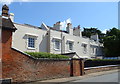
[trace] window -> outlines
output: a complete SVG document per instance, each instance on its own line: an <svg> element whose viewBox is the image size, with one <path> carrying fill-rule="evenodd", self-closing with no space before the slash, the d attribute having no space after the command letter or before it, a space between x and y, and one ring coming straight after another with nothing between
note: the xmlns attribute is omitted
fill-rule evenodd
<svg viewBox="0 0 120 84"><path fill-rule="evenodd" d="M87 53L87 44L83 44L82 47L83 45L83 53Z"/></svg>
<svg viewBox="0 0 120 84"><path fill-rule="evenodd" d="M59 50L60 48L60 41L59 40L55 40L55 49Z"/></svg>
<svg viewBox="0 0 120 84"><path fill-rule="evenodd" d="M31 37L28 37L28 48L35 48L35 38Z"/></svg>
<svg viewBox="0 0 120 84"><path fill-rule="evenodd" d="M94 48L92 48L92 53L94 53Z"/></svg>
<svg viewBox="0 0 120 84"><path fill-rule="evenodd" d="M69 50L73 50L73 42L69 42Z"/></svg>

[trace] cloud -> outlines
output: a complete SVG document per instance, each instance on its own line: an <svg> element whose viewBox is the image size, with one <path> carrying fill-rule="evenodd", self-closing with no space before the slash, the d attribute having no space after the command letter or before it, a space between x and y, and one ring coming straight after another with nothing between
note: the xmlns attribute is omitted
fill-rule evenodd
<svg viewBox="0 0 120 84"><path fill-rule="evenodd" d="M20 0L23 2L29 2L31 0Z"/></svg>
<svg viewBox="0 0 120 84"><path fill-rule="evenodd" d="M13 0L1 0L0 3L1 4L7 4L8 5L12 3L13 2L15 1Z"/></svg>
<svg viewBox="0 0 120 84"><path fill-rule="evenodd" d="M109 29L105 29L101 32L103 33L107 33L105 32Z"/></svg>
<svg viewBox="0 0 120 84"><path fill-rule="evenodd" d="M66 30L67 24L67 23L71 23L72 22L70 17L69 19L68 17L68 19L60 23L62 25L62 29L65 30Z"/></svg>
<svg viewBox="0 0 120 84"><path fill-rule="evenodd" d="M66 23L71 23L71 18L68 18L66 21Z"/></svg>
<svg viewBox="0 0 120 84"><path fill-rule="evenodd" d="M32 2L30 1L35 2L32 0L1 0L0 3L1 4L3 5L4 4L10 5L12 2Z"/></svg>
<svg viewBox="0 0 120 84"><path fill-rule="evenodd" d="M0 4L7 4L8 5L12 3L13 2L119 2L119 0L0 0Z"/></svg>

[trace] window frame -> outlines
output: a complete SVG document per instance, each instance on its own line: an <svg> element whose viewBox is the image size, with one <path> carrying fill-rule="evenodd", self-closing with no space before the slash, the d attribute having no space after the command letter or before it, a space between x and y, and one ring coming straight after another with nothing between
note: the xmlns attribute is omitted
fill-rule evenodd
<svg viewBox="0 0 120 84"><path fill-rule="evenodd" d="M87 54L87 44L82 44L83 49L83 53L86 54Z"/></svg>
<svg viewBox="0 0 120 84"><path fill-rule="evenodd" d="M69 51L73 51L74 49L74 42L70 41L68 41L68 49ZM72 45L72 49L70 49L70 42Z"/></svg>
<svg viewBox="0 0 120 84"><path fill-rule="evenodd" d="M59 51L60 51L61 47L61 44L60 39L54 39L54 50ZM56 48L56 42L59 42L59 48L57 48L58 46L58 44Z"/></svg>
<svg viewBox="0 0 120 84"><path fill-rule="evenodd" d="M27 49L31 50L35 50L36 48L36 41L37 37L36 36L28 35L27 36ZM35 39L34 40L34 47L30 47L29 44L29 38Z"/></svg>

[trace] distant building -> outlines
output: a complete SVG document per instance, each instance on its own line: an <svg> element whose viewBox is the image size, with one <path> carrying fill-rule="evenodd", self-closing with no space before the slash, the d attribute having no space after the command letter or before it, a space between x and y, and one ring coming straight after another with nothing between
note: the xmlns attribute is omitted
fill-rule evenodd
<svg viewBox="0 0 120 84"><path fill-rule="evenodd" d="M103 56L103 44L99 43L98 34L91 36L91 38L87 38L83 37L81 33L80 26L73 28L71 23L68 23L66 29L66 31L62 31L60 21L53 25L53 27L50 27L43 23L42 22L41 27L38 27L27 24L19 24L14 22L14 14L10 13L10 15L6 16L7 13L8 15L8 9L6 9L2 10L2 17L6 17L10 18L12 22L13 22L15 27L17 28L16 32L13 33L12 47L13 47L22 51L33 52L45 52L57 54L62 54L75 58L95 58L101 56ZM5 7L4 5L3 7Z"/></svg>

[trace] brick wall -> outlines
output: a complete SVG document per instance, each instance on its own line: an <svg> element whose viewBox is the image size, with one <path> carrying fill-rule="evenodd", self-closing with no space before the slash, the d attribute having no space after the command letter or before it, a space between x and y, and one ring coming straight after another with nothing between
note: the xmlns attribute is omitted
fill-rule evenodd
<svg viewBox="0 0 120 84"><path fill-rule="evenodd" d="M81 74L80 69L81 69L80 67L82 66L80 66L82 62L79 62L83 60L56 60L46 59L48 60L42 59L36 59L28 55L26 55L20 51L17 50L13 48L11 48L12 38L12 31L8 30L4 30L3 28L2 35L2 79L6 79L11 78L12 80L12 82L26 82L39 80L48 79L64 77L70 77L71 73L71 71L75 71L71 74L74 76L80 76ZM71 61L73 64L72 68L71 66ZM78 67L80 68L77 68ZM83 70L83 67L82 68Z"/></svg>
<svg viewBox="0 0 120 84"><path fill-rule="evenodd" d="M3 66L6 66L2 68L5 70L3 70L4 72L3 76L6 77L11 78L12 76L12 81L17 82L29 81L33 81L47 79L56 78L65 77L69 77L70 75L70 64L69 62L71 61L67 60L41 60L43 59L39 60L33 59L29 57L17 52L14 50L12 50L11 54L12 58L15 58L10 62L13 64L6 64L6 62L3 63Z"/></svg>

